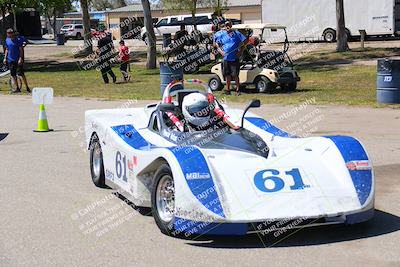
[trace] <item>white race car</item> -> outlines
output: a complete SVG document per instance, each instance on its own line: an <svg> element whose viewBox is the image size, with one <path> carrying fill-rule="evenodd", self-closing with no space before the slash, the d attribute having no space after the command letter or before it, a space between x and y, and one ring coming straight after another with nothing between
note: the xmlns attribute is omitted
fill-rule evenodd
<svg viewBox="0 0 400 267"><path fill-rule="evenodd" d="M86 111L86 135L90 158L92 180L96 186L117 189L136 206L151 207L157 225L163 233L170 235L184 234L241 235L255 231L274 231L288 226L288 222L296 221L289 228L341 223L354 224L370 220L374 213L374 175L370 160L362 144L352 137L338 136L299 138L280 130L262 118L247 111L260 106L260 101L254 100L245 111L221 105L210 90L171 90L182 82L174 82L167 87L162 101L142 108ZM219 126L213 124L209 129L195 130L187 126L182 116L182 101L187 95L199 92L207 96ZM197 80L188 80L185 84L202 84ZM271 222L285 222L271 228Z"/></svg>

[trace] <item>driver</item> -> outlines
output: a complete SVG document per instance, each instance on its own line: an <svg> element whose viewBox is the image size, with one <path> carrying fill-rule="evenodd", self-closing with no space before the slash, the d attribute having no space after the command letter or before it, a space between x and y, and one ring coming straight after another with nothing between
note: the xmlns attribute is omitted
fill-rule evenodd
<svg viewBox="0 0 400 267"><path fill-rule="evenodd" d="M208 97L201 93L192 93L184 97L182 104L182 112L184 116L186 123L191 130L198 131L203 131L207 130L212 127L217 126L217 128L221 128L227 126L220 117L216 116L218 115L214 113L215 105L209 101Z"/></svg>

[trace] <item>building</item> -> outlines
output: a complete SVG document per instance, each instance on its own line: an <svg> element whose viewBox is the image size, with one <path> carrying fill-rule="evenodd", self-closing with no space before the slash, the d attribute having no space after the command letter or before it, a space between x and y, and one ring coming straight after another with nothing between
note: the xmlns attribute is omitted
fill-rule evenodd
<svg viewBox="0 0 400 267"><path fill-rule="evenodd" d="M139 3L108 11L105 12L105 16L106 24L116 39L120 39L125 33L130 31L139 26L143 26L143 17L144 19L142 5ZM228 0L227 6L224 10L224 16L229 19L238 19L245 23L261 23L262 18L261 1L263 0ZM188 14L190 12L175 12L171 10L165 10L161 4L151 6L152 16L155 23L162 17L173 15ZM199 7L197 11L199 13L214 13L214 8L210 7Z"/></svg>
<svg viewBox="0 0 400 267"><path fill-rule="evenodd" d="M91 11L93 12L89 12L89 13L91 20L96 20L100 22L105 22L106 20L106 11ZM67 12L69 13L64 13L64 18L75 18L81 19L82 17L82 13L80 12Z"/></svg>
<svg viewBox="0 0 400 267"><path fill-rule="evenodd" d="M3 29L14 28L22 35L30 39L41 39L42 37L41 25L39 12L32 8L27 8L18 12L17 12L15 16L11 13L6 13L4 18L0 17L0 28ZM0 32L0 39L4 38ZM14 23L14 19L16 20Z"/></svg>

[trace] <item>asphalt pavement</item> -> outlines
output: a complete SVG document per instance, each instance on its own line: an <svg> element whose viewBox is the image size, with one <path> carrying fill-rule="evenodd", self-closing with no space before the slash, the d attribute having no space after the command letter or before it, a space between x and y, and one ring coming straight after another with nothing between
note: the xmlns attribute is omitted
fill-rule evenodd
<svg viewBox="0 0 400 267"><path fill-rule="evenodd" d="M54 104L47 107L49 122L54 131L50 133L34 133L39 109L32 104L30 96L0 96L0 266L103 266L107 265L136 266L335 266L400 266L400 110L387 108L381 109L362 107L328 106L310 106L302 107L267 105L254 112L276 122L280 126L299 135L332 135L341 134L355 136L363 142L369 152L376 170L376 215L372 221L356 226L328 226L290 231L277 237L253 234L243 237L212 237L202 236L195 239L172 238L161 234L146 209L134 209L109 190L96 188L91 182L88 155L83 146L84 112L89 109L96 109L143 106L145 102L115 102L77 98L55 98Z"/></svg>

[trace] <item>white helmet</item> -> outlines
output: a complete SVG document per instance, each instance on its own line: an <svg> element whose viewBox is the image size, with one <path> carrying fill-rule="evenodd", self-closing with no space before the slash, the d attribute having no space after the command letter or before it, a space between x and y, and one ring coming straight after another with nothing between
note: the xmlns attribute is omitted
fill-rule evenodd
<svg viewBox="0 0 400 267"><path fill-rule="evenodd" d="M182 111L186 121L196 126L206 126L210 119L211 106L209 102L207 97L203 94L199 93L192 93L184 97L182 104Z"/></svg>

